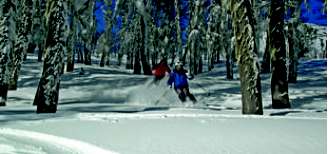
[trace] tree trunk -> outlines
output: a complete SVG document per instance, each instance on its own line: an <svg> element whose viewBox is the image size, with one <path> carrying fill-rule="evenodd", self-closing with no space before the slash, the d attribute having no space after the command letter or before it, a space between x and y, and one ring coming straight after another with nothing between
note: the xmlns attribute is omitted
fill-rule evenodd
<svg viewBox="0 0 328 154"><path fill-rule="evenodd" d="M189 72L191 76L197 75L199 71L200 68L199 63L199 55L198 54L200 50L200 43L199 45L200 38L200 34L199 30L195 29L194 30L193 29L189 35L188 40L189 55L190 57L189 63L190 61L189 67L190 71Z"/></svg>
<svg viewBox="0 0 328 154"><path fill-rule="evenodd" d="M84 44L84 58L85 56L84 64L87 65L91 65L92 64L91 59L91 52L86 46L86 44Z"/></svg>
<svg viewBox="0 0 328 154"><path fill-rule="evenodd" d="M233 62L232 53L233 41L231 41L232 36L231 35L231 30L232 32L231 26L232 22L231 19L231 15L227 13L226 12L225 24L224 24L226 28L225 32L222 33L224 33L224 37L225 43L224 41L224 46L226 53L226 70L227 74L226 78L229 80L233 80Z"/></svg>
<svg viewBox="0 0 328 154"><path fill-rule="evenodd" d="M272 67L271 87L272 101L272 108L289 108L291 107L289 102L288 89L287 75L286 60L286 47L284 33L284 0L276 0L271 2L270 16L271 18L269 23L270 41L270 48Z"/></svg>
<svg viewBox="0 0 328 154"><path fill-rule="evenodd" d="M215 56L216 60L215 58L216 63L220 63L220 50L217 50L216 53L216 58Z"/></svg>
<svg viewBox="0 0 328 154"><path fill-rule="evenodd" d="M34 53L35 47L36 49L36 44L35 43L31 43L27 45L27 53ZM21 27L17 26L19 27L15 26L19 29ZM25 25L20 25L23 26ZM22 18L21 17L21 19L22 19Z"/></svg>
<svg viewBox="0 0 328 154"><path fill-rule="evenodd" d="M44 49L42 45L40 44L41 45L37 45L39 46L38 55L38 62L42 62L43 53L43 49Z"/></svg>
<svg viewBox="0 0 328 154"><path fill-rule="evenodd" d="M77 50L78 56L78 61L76 62L80 63L84 63L84 61L83 52L81 48L81 45L80 42Z"/></svg>
<svg viewBox="0 0 328 154"><path fill-rule="evenodd" d="M289 54L289 66L288 81L291 83L296 83L297 81L297 74L298 58L298 54L300 49L299 46L300 39L298 36L299 32L297 29L298 26L300 22L301 8L300 6L302 2L301 1L297 1L295 0L294 3L294 7L291 7L290 10L292 17L289 22L288 27L288 34Z"/></svg>
<svg viewBox="0 0 328 154"><path fill-rule="evenodd" d="M227 76L225 77L229 80L233 80L233 61L231 51L231 49L225 49L227 50L226 53L226 70L227 74L226 74Z"/></svg>
<svg viewBox="0 0 328 154"><path fill-rule="evenodd" d="M104 67L105 65L105 60L107 56L107 51L106 53L104 49L101 55L100 66L100 67Z"/></svg>
<svg viewBox="0 0 328 154"><path fill-rule="evenodd" d="M208 70L210 71L214 68L214 64L216 57L216 55L215 54L218 49L218 46L220 46L220 40L222 37L223 36L219 34L222 34L221 27L221 21L222 23L221 17L222 9L220 5L220 2L216 1L212 1L211 7L208 19L207 34L206 33L207 47L207 52Z"/></svg>
<svg viewBox="0 0 328 154"><path fill-rule="evenodd" d="M132 73L137 74L141 74L141 70L140 57L139 59L140 55L139 51L138 50L135 54L134 63L134 67L133 65L134 72Z"/></svg>
<svg viewBox="0 0 328 154"><path fill-rule="evenodd" d="M157 58L156 54L158 53L154 53L152 54L151 55L151 62L153 68L157 63Z"/></svg>
<svg viewBox="0 0 328 154"><path fill-rule="evenodd" d="M67 64L66 71L69 72L73 72L74 68L74 58L75 42L76 36L75 13L75 8L73 3L69 2L68 1L70 10L70 16L71 22L69 26L69 35L67 41Z"/></svg>
<svg viewBox="0 0 328 154"><path fill-rule="evenodd" d="M10 53L11 55L13 45L12 44L13 41L10 36L13 35L11 30L10 30L12 25L11 24L13 21L11 14L12 15L12 8L14 4L9 0L5 0L1 2L0 9L0 60L0 106L5 106L6 104L8 89L9 75L10 71L8 68L9 58Z"/></svg>
<svg viewBox="0 0 328 154"><path fill-rule="evenodd" d="M106 52L107 56L105 58L105 64L106 66L110 66L110 65L111 51L108 51Z"/></svg>
<svg viewBox="0 0 328 154"><path fill-rule="evenodd" d="M36 95L34 100L34 104L37 104L37 113L54 113L57 111L57 107L59 94L60 78L62 67L63 62L64 48L65 44L62 40L64 36L64 11L63 0L51 0L47 2L47 8L49 8L48 15L47 14L48 35L46 41L46 53L44 61L43 70Z"/></svg>
<svg viewBox="0 0 328 154"><path fill-rule="evenodd" d="M232 15L233 21L234 33L236 40L236 49L238 57L239 71L241 84L242 104L242 114L257 114L262 115L263 113L262 101L261 88L261 81L259 71L259 65L257 61L256 47L255 38L254 23L255 25L254 17L252 13L252 6L250 0L233 0L231 10L233 10Z"/></svg>
<svg viewBox="0 0 328 154"><path fill-rule="evenodd" d="M73 72L74 68L74 50L72 46L69 46L69 48L72 48L67 50L68 51L67 54L67 64L66 71L69 72Z"/></svg>
<svg viewBox="0 0 328 154"><path fill-rule="evenodd" d="M265 50L262 61L261 68L261 73L270 73L271 69L271 57L270 52L269 48L270 50L269 44L270 46L270 38L269 40L270 36L269 38L270 35L268 30L267 35L267 37Z"/></svg>
<svg viewBox="0 0 328 154"><path fill-rule="evenodd" d="M292 22L288 24L288 34L289 52L289 65L288 82L291 83L296 83L297 81L297 69L298 57L297 52L298 48L296 46L297 43L294 43L295 40L296 42L296 35L295 37L296 29L295 23Z"/></svg>
<svg viewBox="0 0 328 154"><path fill-rule="evenodd" d="M180 13L179 4L179 0L174 0L175 12L176 12L175 21L176 28L177 32L177 39L176 37L177 41L176 52L177 53L179 58L182 57L182 41L181 34L180 19Z"/></svg>
<svg viewBox="0 0 328 154"><path fill-rule="evenodd" d="M327 58L327 39L326 41L323 39L322 38L322 42L323 46L322 44L323 48L323 58Z"/></svg>
<svg viewBox="0 0 328 154"><path fill-rule="evenodd" d="M32 35L32 40L30 44L29 43L29 48L30 52L33 52L34 48L38 47L39 49L37 55L38 53L38 62L41 62L42 60L42 56L44 49L44 42L46 34L45 25L45 9L46 5L44 0L36 0L34 1L33 10Z"/></svg>
<svg viewBox="0 0 328 154"><path fill-rule="evenodd" d="M140 19L141 33L142 36L140 41L141 41L140 45L141 45L139 52L140 52L141 61L144 74L147 75L152 75L151 67L150 66L148 60L147 62L146 51L147 51L146 46L146 40L147 42L146 35L146 25L145 21L142 16Z"/></svg>
<svg viewBox="0 0 328 154"><path fill-rule="evenodd" d="M130 58L130 53L127 53L126 62L126 69L131 69L130 65L129 61L130 63L131 56Z"/></svg>
<svg viewBox="0 0 328 154"><path fill-rule="evenodd" d="M119 52L118 55L118 66L121 66L122 63L123 53Z"/></svg>
<svg viewBox="0 0 328 154"><path fill-rule="evenodd" d="M213 49L211 53L210 51L207 56L208 66L208 71L211 71L214 67L213 51Z"/></svg>
<svg viewBox="0 0 328 154"><path fill-rule="evenodd" d="M197 74L195 70L197 70L195 66L195 52L194 54L195 50L195 45L193 41L190 40L192 39L188 39L189 55L189 72L191 76L193 76Z"/></svg>
<svg viewBox="0 0 328 154"><path fill-rule="evenodd" d="M74 54L75 56L74 51L74 42L75 42L73 38L75 37L73 36L72 38L71 36L69 40L68 38L67 47L67 64L66 71L69 72L73 72L74 70L74 58L75 60ZM71 34L72 36L72 33Z"/></svg>
<svg viewBox="0 0 328 154"><path fill-rule="evenodd" d="M203 60L201 59L203 59L201 54L200 53L198 60L198 72L197 73L199 74L203 72Z"/></svg>
<svg viewBox="0 0 328 154"><path fill-rule="evenodd" d="M6 103L8 91L8 84L3 83L1 84L0 85L0 106L6 106Z"/></svg>
<svg viewBox="0 0 328 154"><path fill-rule="evenodd" d="M127 58L126 69L133 69L133 53L132 52L128 52L127 54Z"/></svg>

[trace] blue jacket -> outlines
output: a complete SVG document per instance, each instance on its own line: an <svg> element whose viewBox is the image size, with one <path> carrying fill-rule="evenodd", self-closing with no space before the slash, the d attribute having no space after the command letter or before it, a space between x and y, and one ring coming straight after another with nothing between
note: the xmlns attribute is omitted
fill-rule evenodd
<svg viewBox="0 0 328 154"><path fill-rule="evenodd" d="M170 85L171 86L174 82L174 87L175 89L179 89L188 87L188 78L186 74L187 71L183 70L180 71L174 70L173 71L170 75L170 77L168 81L168 85Z"/></svg>

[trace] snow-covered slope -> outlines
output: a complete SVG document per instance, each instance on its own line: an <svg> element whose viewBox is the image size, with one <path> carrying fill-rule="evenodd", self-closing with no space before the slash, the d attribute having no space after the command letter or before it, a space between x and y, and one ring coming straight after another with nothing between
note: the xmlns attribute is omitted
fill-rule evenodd
<svg viewBox="0 0 328 154"><path fill-rule="evenodd" d="M131 72L118 68L100 68L96 66L84 66L85 75L78 75L80 64L74 73L64 73L61 83L59 109L56 114L45 114L37 115L32 104L40 75L41 66L34 58L29 56L23 67L18 90L9 92L8 107L0 107L0 153L95 153L87 150L97 150L109 153L114 152L128 154L160 153L195 154L227 153L238 154L250 153L269 154L306 154L310 153L323 154L327 152L327 138L326 115L327 89L326 60L300 61L298 83L289 85L290 98L292 105L292 109L278 110L271 109L270 82L270 75L262 75L262 83L264 111L264 116L247 116L241 115L241 98L238 79L231 81L225 80L225 70L224 65L220 64L211 72L200 75L190 82L190 88L200 103L210 104L211 109L185 107L179 103L175 93L166 87L164 82L158 86L148 85L152 77L132 75ZM158 96L162 96L158 105L152 104L157 100ZM163 96L164 91L169 92ZM236 71L234 76L238 78Z"/></svg>

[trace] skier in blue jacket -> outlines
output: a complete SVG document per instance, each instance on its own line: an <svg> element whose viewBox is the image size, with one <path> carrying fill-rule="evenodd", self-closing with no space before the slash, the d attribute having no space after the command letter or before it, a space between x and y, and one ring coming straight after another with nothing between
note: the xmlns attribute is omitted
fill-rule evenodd
<svg viewBox="0 0 328 154"><path fill-rule="evenodd" d="M173 83L174 83L174 88L178 95L180 100L183 102L187 101L186 100L187 95L188 96L190 100L194 103L197 101L195 97L190 93L189 88L188 82L188 78L186 74L187 72L183 67L183 66L182 62L179 61L175 63L175 68L171 74L170 73L170 77L168 81L168 84L171 88Z"/></svg>

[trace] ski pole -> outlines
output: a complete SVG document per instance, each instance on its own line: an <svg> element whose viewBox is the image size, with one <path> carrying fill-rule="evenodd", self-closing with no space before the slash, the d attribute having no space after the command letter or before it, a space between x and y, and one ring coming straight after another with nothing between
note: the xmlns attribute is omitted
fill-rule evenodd
<svg viewBox="0 0 328 154"><path fill-rule="evenodd" d="M171 89L167 89L156 101L154 104L156 105L160 102L162 98L164 98L169 91Z"/></svg>
<svg viewBox="0 0 328 154"><path fill-rule="evenodd" d="M209 97L210 95L210 90L208 90L202 86L198 83L194 83L199 87L205 92L206 92Z"/></svg>

